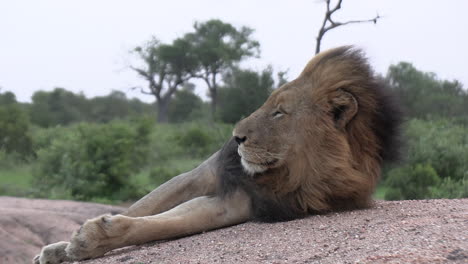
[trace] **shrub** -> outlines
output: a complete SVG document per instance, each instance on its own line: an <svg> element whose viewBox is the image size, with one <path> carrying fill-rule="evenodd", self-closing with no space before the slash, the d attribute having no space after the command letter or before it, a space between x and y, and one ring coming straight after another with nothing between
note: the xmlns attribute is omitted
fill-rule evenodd
<svg viewBox="0 0 468 264"><path fill-rule="evenodd" d="M466 196L466 180L468 177L468 128L458 123L446 119L425 121L414 119L407 122L404 133L407 143L406 156L403 164L396 168L384 168L383 173L384 185L393 188L384 196L388 199L446 198L453 198ZM418 180L432 180L432 184Z"/></svg>
<svg viewBox="0 0 468 264"><path fill-rule="evenodd" d="M385 199L389 200L412 199L420 199L429 198L431 194L431 187L437 186L440 181L440 179L433 167L428 164L417 164L414 166L407 166L391 170L385 184L391 189L385 194Z"/></svg>
<svg viewBox="0 0 468 264"><path fill-rule="evenodd" d="M453 180L450 178L444 178L440 185L432 189L432 197L435 198L447 198L451 199L458 198L468 198L468 181L467 179L463 179L458 181Z"/></svg>
<svg viewBox="0 0 468 264"><path fill-rule="evenodd" d="M412 120L407 124L406 135L408 139L408 154L406 162L414 166L415 164L420 163L430 164L441 178L451 178L457 181L462 179L468 175L468 128L456 124L447 120L436 120L430 121Z"/></svg>
<svg viewBox="0 0 468 264"><path fill-rule="evenodd" d="M209 150L212 139L209 134L205 130L198 126L191 126L188 130L180 132L175 138L178 145L184 148L183 149L194 156L201 156L206 155Z"/></svg>
<svg viewBox="0 0 468 264"><path fill-rule="evenodd" d="M51 146L53 141L64 136L64 134L68 133L72 133L75 128L74 126L70 126L66 127L58 125L54 127L44 128L37 126L33 126L31 131L32 133L33 148L35 152L39 151L41 149L47 148Z"/></svg>
<svg viewBox="0 0 468 264"><path fill-rule="evenodd" d="M30 133L30 123L26 113L22 110L18 104L9 104L0 106L0 149L8 153L12 153L14 152L21 155L24 158L34 155L32 148L32 139Z"/></svg>
<svg viewBox="0 0 468 264"><path fill-rule="evenodd" d="M200 124L190 124L184 129L180 129L174 136L174 140L178 147L180 147L182 152L196 158L205 158L220 149L224 143L228 140L232 133L232 126L228 125L209 125L205 126L199 123Z"/></svg>
<svg viewBox="0 0 468 264"><path fill-rule="evenodd" d="M39 165L34 176L37 185L50 193L59 192L69 192L72 197L79 200L102 199L123 200L133 198L139 195L134 185L128 180L130 176L138 171L146 162L148 151L149 136L151 124L148 120L141 120L133 123L115 122L103 125L91 124L79 124L52 141L51 146L38 151L38 161Z"/></svg>
<svg viewBox="0 0 468 264"><path fill-rule="evenodd" d="M167 167L163 166L159 166L152 169L151 169L149 177L152 182L153 183L157 185L163 184L164 183L169 180L175 176L179 175L182 172L177 169Z"/></svg>
<svg viewBox="0 0 468 264"><path fill-rule="evenodd" d="M225 75L225 86L219 89L219 109L218 114L221 121L224 122L233 124L246 117L260 107L266 100L272 91L274 86L273 72L270 67L261 72L257 72L250 70L246 70L234 69L229 73Z"/></svg>
<svg viewBox="0 0 468 264"><path fill-rule="evenodd" d="M179 90L175 92L174 97L171 102L169 106L168 112L169 120L172 122L178 123L201 118L201 110L203 102L200 97L199 97L190 90Z"/></svg>
<svg viewBox="0 0 468 264"><path fill-rule="evenodd" d="M400 189L390 188L385 193L385 200L400 200L405 199L402 197L404 197Z"/></svg>
<svg viewBox="0 0 468 264"><path fill-rule="evenodd" d="M5 169L10 169L15 167L22 163L22 160L21 155L15 152L9 153L2 149L0 149L0 168Z"/></svg>

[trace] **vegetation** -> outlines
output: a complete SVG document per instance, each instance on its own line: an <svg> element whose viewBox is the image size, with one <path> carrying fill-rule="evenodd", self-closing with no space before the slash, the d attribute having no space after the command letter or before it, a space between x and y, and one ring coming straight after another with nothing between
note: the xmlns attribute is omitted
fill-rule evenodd
<svg viewBox="0 0 468 264"><path fill-rule="evenodd" d="M389 188L384 197L390 200L410 199L439 198L443 197L450 198L468 197L468 128L464 126L456 124L447 120L431 120L427 121L416 119L406 122L405 133L404 137L407 141L406 149L402 164L397 167L391 169L384 174L384 179L383 184Z"/></svg>
<svg viewBox="0 0 468 264"><path fill-rule="evenodd" d="M201 123L163 124L155 124L150 117L141 119L112 121L108 123L79 123L65 127L37 128L33 129L33 148L38 158L23 159L16 153L8 153L0 150L0 195L5 195L62 199L88 200L102 202L117 202L137 199L174 176L194 168L210 155L219 149L232 132L232 125L208 125Z"/></svg>
<svg viewBox="0 0 468 264"><path fill-rule="evenodd" d="M276 81L272 67L259 72L240 68L238 64L242 60L259 54L259 44L251 38L252 30L244 27L236 28L217 19L196 24L193 31L167 45L153 39L134 50L143 63L133 69L148 82L148 90L141 90L155 96L156 104L147 104L135 99L128 99L124 93L115 90L106 96L91 98L59 88L49 91L38 91L33 95L31 103L19 103L12 92L0 92L0 195L10 195L115 202L136 199L179 173L192 169L222 146L232 133L233 124L257 109L275 88L285 83L285 73L279 73ZM468 93L458 81L441 80L433 73L421 72L408 62L402 62L390 67L384 79L390 88L399 96L407 115L403 136L406 145L401 162L384 168L381 182L376 197L394 200L399 199L452 198L468 197ZM200 77L208 89L211 102L206 102L194 93L196 86L188 81ZM213 113L216 108L216 119L213 123ZM158 122L153 122L156 114Z"/></svg>
<svg viewBox="0 0 468 264"><path fill-rule="evenodd" d="M31 104L24 105L24 110L28 112L31 122L35 125L42 127L54 127L58 125L68 125L79 122L108 122L115 119L119 119L150 114L154 114L152 106L144 103L136 99L129 100L123 92L116 91L112 91L109 95L87 99L83 94L75 94L62 88L55 88L52 92L42 91L38 91L33 94Z"/></svg>
<svg viewBox="0 0 468 264"><path fill-rule="evenodd" d="M262 105L272 91L274 86L274 82L271 69L265 69L263 72L259 73L249 70L233 69L225 78L226 85L220 91L221 106L220 117L220 121L228 123L234 123L247 116Z"/></svg>
<svg viewBox="0 0 468 264"><path fill-rule="evenodd" d="M403 62L390 66L388 72L386 79L395 92L400 98L409 117L426 119L447 118L454 118L466 121L468 117L468 92L463 87L461 83L457 81L438 80L437 76L433 73L428 73L419 71L410 63Z"/></svg>
<svg viewBox="0 0 468 264"><path fill-rule="evenodd" d="M68 193L76 199L85 200L96 198L112 198L116 197L127 199L138 197L137 189L128 179L138 169L145 164L149 152L148 145L149 141L150 125L146 120L135 122L112 122L108 124L78 124L65 133L54 139L49 146L38 151L38 165L34 172L34 186L47 192L52 187Z"/></svg>
<svg viewBox="0 0 468 264"><path fill-rule="evenodd" d="M182 90L176 91L173 98L168 110L169 119L171 122L178 123L185 122L196 119L202 119L204 114L202 113L203 109L203 101L194 93L193 89L187 88Z"/></svg>
<svg viewBox="0 0 468 264"><path fill-rule="evenodd" d="M215 19L202 23L194 23L195 32L186 34L184 37L189 42L194 43L193 48L193 52L198 63L196 70L193 77L200 78L206 83L211 100L211 110L212 118L215 120L218 101L219 76L224 74L235 64L246 58L259 55L259 43L251 38L253 30L247 27L236 28L230 24Z"/></svg>
<svg viewBox="0 0 468 264"><path fill-rule="evenodd" d="M4 154L10 154L12 155L17 154L23 158L27 158L33 154L32 149L32 140L30 134L30 123L26 112L17 103L14 94L8 92L4 94L0 94L0 151Z"/></svg>
<svg viewBox="0 0 468 264"><path fill-rule="evenodd" d="M179 87L191 79L196 78L203 80L207 86L211 102L211 117L214 121L218 102L218 88L221 82L220 77L224 74L235 64L248 57L256 56L259 51L259 43L251 38L253 30L246 27L236 28L228 23L215 19L200 23L194 23L194 32L189 32L182 37L176 39L170 44L163 44L154 37L142 46L134 49L143 64L139 67L132 67L148 84L148 89L140 88L141 92L155 97L158 108L158 122L168 122L168 109L173 96Z"/></svg>

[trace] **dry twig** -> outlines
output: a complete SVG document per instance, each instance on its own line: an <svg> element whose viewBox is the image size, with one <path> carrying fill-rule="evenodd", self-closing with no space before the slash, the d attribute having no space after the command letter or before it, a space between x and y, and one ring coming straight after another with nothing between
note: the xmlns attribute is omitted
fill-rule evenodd
<svg viewBox="0 0 468 264"><path fill-rule="evenodd" d="M332 19L332 15L341 8L341 3L342 5L343 0L338 0L337 4L332 8L330 8L330 0L326 0L326 11L324 19L322 26L319 31L317 36L316 49L315 53L317 54L320 52L320 48L322 39L326 32L338 27L341 26L352 24L361 23L367 23L372 22L376 24L378 19L382 18L377 14L377 16L371 19L363 20L352 20L344 22L337 22Z"/></svg>

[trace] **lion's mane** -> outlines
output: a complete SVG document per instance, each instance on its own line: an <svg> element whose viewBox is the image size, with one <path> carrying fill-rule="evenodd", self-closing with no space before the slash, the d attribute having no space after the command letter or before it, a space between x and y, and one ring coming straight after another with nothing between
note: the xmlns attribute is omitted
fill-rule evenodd
<svg viewBox="0 0 468 264"><path fill-rule="evenodd" d="M224 197L240 189L250 196L253 215L256 220L268 221L289 220L310 214L336 210L367 207L371 202L371 196L374 190L384 162L396 160L399 153L399 129L402 118L397 102L383 82L375 75L361 51L348 46L334 49L320 54L310 61L297 80L292 81L299 84L312 81L314 87L322 87L314 93L327 99L339 84L345 84L347 91L354 96L359 106L358 112L346 126L345 140L334 136L332 132L322 148L306 148L296 164L285 164L282 168L269 170L255 175L249 175L242 166L238 151L238 145L234 139L229 140L221 150L218 160L218 191L220 196ZM304 123L290 129L305 130L318 129L314 127L309 127ZM310 137L308 146L318 146L317 139ZM333 109L331 116L339 114L342 109ZM314 159L321 160L320 165ZM266 183L261 179L270 179Z"/></svg>

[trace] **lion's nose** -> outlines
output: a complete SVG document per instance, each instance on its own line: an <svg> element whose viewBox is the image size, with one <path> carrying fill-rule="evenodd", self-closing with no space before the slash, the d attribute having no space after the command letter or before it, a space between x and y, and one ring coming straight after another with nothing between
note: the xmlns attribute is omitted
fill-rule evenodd
<svg viewBox="0 0 468 264"><path fill-rule="evenodd" d="M239 145L247 140L247 137L245 136L235 136L235 139L236 141Z"/></svg>

